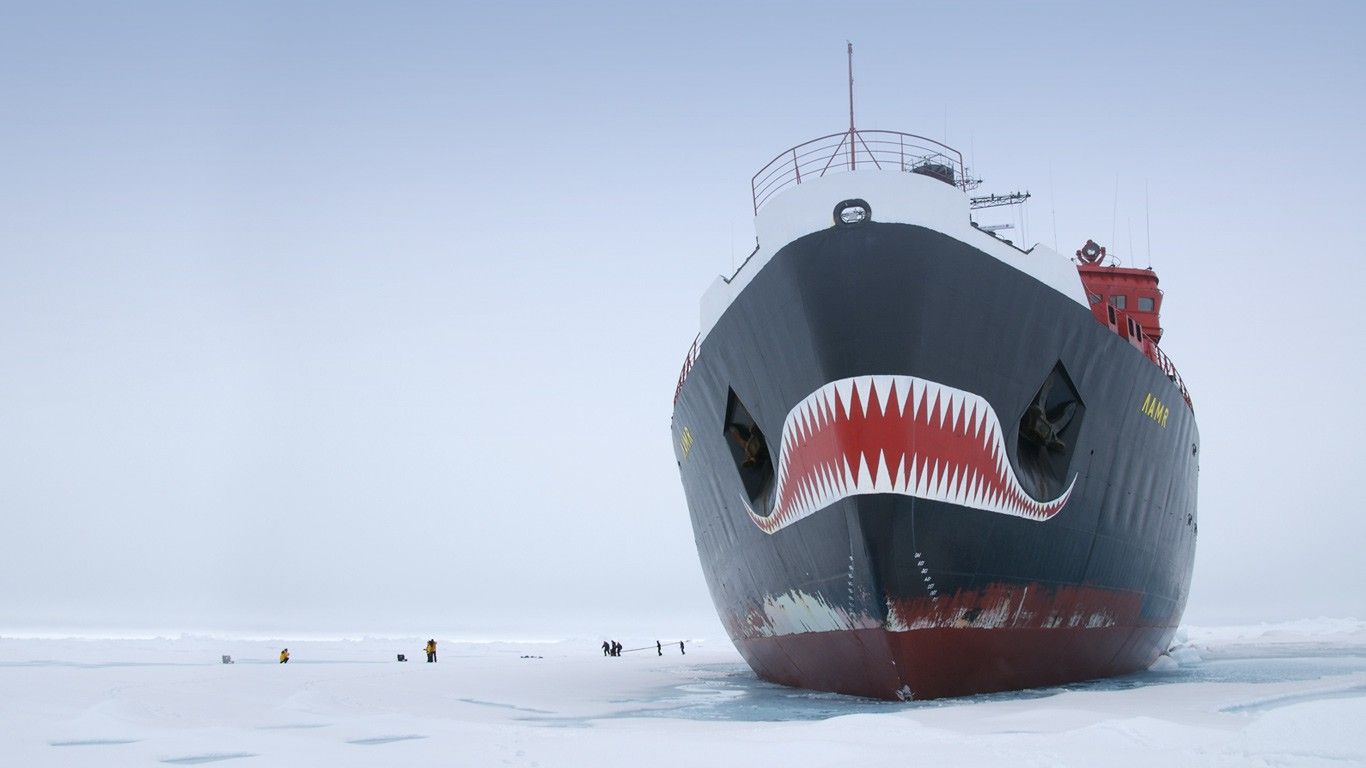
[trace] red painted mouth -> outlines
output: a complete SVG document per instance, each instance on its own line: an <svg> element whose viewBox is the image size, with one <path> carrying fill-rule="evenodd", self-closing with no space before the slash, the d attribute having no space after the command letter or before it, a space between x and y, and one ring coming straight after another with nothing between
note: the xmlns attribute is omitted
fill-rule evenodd
<svg viewBox="0 0 1366 768"><path fill-rule="evenodd" d="M789 412L783 427L772 513L761 517L745 502L750 519L764 532L772 534L844 498L862 494L894 493L1039 521L1054 517L1066 503L1075 484L1076 476L1058 498L1042 502L1034 500L1021 485L1008 460L1000 422L990 404L978 395L912 376L892 375L867 375L830 382L808 396Z"/></svg>

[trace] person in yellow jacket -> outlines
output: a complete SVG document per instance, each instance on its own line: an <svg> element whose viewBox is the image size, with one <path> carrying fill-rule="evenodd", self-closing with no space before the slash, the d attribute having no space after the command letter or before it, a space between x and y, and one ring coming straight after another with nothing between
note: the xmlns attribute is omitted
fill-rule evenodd
<svg viewBox="0 0 1366 768"><path fill-rule="evenodd" d="M279 663L282 664L288 663L290 655L289 650L286 648L280 652L279 657Z"/></svg>
<svg viewBox="0 0 1366 768"><path fill-rule="evenodd" d="M427 662L432 663L437 662L436 652L437 644L434 639L430 639L426 645Z"/></svg>

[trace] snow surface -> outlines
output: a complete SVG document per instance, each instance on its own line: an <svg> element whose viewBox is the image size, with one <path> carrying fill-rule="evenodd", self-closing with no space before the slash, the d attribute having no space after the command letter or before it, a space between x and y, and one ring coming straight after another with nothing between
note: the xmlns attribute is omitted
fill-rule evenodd
<svg viewBox="0 0 1366 768"><path fill-rule="evenodd" d="M625 766L834 765L888 764L1177 766L1366 765L1366 621L1319 620L1270 625L1184 629L1172 651L1148 672L1129 677L1026 692L917 703L887 703L793 690L758 681L728 643L693 643L682 656L674 643L657 657L652 640L626 644L649 648L605 659L596 640L546 643L441 643L439 664L422 663L422 638L337 641L274 641L183 637L176 639L0 639L0 766L79 766L229 764L234 766L413 765ZM283 644L291 649L291 664L274 663ZM235 657L233 666L219 663L224 653ZM410 663L396 663L395 653L407 653Z"/></svg>

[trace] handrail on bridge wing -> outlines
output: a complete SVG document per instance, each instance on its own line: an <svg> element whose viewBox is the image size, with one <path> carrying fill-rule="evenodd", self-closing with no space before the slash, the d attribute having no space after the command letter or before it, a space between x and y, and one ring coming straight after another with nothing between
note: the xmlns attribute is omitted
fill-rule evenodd
<svg viewBox="0 0 1366 768"><path fill-rule="evenodd" d="M680 373L678 379L674 397L674 403L676 404L680 395L685 382L697 358L700 339L700 333L694 340L687 353Z"/></svg>
<svg viewBox="0 0 1366 768"><path fill-rule="evenodd" d="M1149 339L1152 354L1151 357L1163 372L1178 388L1188 407L1193 411L1193 402L1184 381L1174 363L1167 354Z"/></svg>
<svg viewBox="0 0 1366 768"><path fill-rule="evenodd" d="M774 194L785 187L802 183L803 178L821 177L833 172L854 171L859 163L871 163L875 168L927 173L967 191L975 184L968 178L961 152L936 141L916 135L893 131L873 130L853 130L825 136L805 142L780 153L754 175L751 182L754 213Z"/></svg>

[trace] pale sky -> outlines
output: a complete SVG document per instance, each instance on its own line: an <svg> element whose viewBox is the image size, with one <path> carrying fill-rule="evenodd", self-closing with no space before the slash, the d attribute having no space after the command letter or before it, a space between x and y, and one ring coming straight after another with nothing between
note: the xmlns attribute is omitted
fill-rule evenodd
<svg viewBox="0 0 1366 768"><path fill-rule="evenodd" d="M931 135L963 151L989 191L1033 193L1017 227L1068 254L1093 237L1132 265L1156 267L1165 291L1163 344L1190 386L1202 435L1199 544L1189 623L1366 615L1361 562L1366 510L1358 495L1365 378L1357 296L1364 277L1359 185L1366 176L1366 49L1357 37L1366 19L1361 3L1157 4L1121 11L1085 4L805 4L55 3L7 6L0 49L0 632L452 633L470 636L717 633L669 443L671 396L705 286L753 248L749 176L782 149L846 127L845 39L855 42L859 125Z"/></svg>

